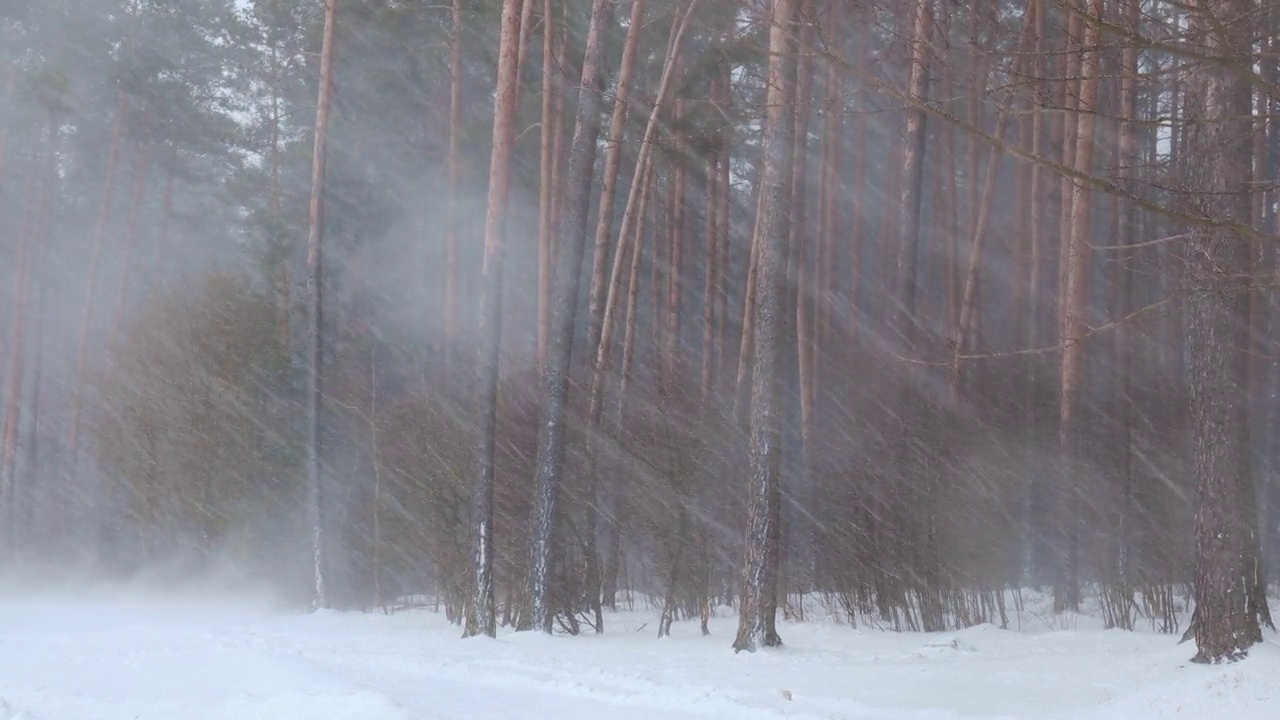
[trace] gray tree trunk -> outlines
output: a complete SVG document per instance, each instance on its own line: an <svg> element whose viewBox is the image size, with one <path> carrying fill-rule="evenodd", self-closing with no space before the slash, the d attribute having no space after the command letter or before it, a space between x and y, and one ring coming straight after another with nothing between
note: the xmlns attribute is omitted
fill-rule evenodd
<svg viewBox="0 0 1280 720"><path fill-rule="evenodd" d="M562 473L569 373L589 210L596 151L601 127L601 104L598 71L602 31L610 9L606 0L593 0L584 56L569 166L568 210L560 219L552 324L548 341L548 353L542 369L545 399L539 434L534 483L533 535L527 591L530 602L531 627L550 634L553 620L550 604L549 572L558 484Z"/></svg>
<svg viewBox="0 0 1280 720"><path fill-rule="evenodd" d="M1257 559L1249 544L1256 541L1256 517L1249 511L1253 508L1247 439L1247 364L1250 239L1232 228L1203 225L1192 228L1188 251L1188 280L1192 293L1187 309L1188 370L1193 441L1192 464L1196 499L1194 588L1196 603L1191 630L1198 646L1195 662L1215 662L1242 657L1252 645L1262 640L1258 615L1266 611L1265 598L1259 607L1251 589ZM1208 51L1224 59L1222 63L1204 63L1194 71L1187 112L1190 156L1187 168L1191 212L1213 220L1247 224L1251 218L1251 94L1247 77L1232 65L1237 60L1249 67L1250 29L1235 21L1203 32ZM1248 0L1201 0L1201 8L1218 21L1246 17L1254 4Z"/></svg>
<svg viewBox="0 0 1280 720"><path fill-rule="evenodd" d="M771 15L766 125L763 142L764 163L761 178L761 212L755 299L750 442L750 477L742 595L739 611L739 627L733 646L736 651L755 651L759 645L781 645L780 639L772 631L772 617L777 605L770 601L778 559L776 524L777 516L770 510L780 482L781 448L778 387L782 365L783 297L786 268L785 206L791 188L784 170L793 142L788 135L786 114L794 112L784 101L787 95L790 22L793 15L793 0L774 0Z"/></svg>

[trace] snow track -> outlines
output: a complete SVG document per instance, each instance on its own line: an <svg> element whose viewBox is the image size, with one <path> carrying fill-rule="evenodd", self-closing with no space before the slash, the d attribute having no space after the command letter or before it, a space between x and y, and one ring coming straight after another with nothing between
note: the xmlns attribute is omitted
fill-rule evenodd
<svg viewBox="0 0 1280 720"><path fill-rule="evenodd" d="M820 623L784 626L785 649L735 656L728 647L734 625L730 616L712 621L713 637L700 637L695 623L678 624L669 639L654 639L641 613L608 616L609 634L574 638L507 634L497 639L459 640L457 630L432 613L287 615L238 606L149 601L58 601L0 603L0 720L412 720L425 719L686 720L728 718L747 720L924 720L993 719L1146 720L1165 718L1259 720L1280 717L1280 693L1272 689L1280 672L1280 650L1270 641L1241 664L1206 668L1184 662L1192 651L1165 635L1092 630L1024 634L985 626L948 634L892 634Z"/></svg>

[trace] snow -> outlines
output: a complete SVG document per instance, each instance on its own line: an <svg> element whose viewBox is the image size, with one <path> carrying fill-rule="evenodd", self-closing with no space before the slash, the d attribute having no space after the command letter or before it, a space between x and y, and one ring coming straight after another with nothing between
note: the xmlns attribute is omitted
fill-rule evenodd
<svg viewBox="0 0 1280 720"><path fill-rule="evenodd" d="M1103 631L1090 617L1069 620L1078 629L1054 630L1034 618L1019 631L984 625L948 634L894 633L824 621L780 624L785 648L735 655L730 649L736 618L722 608L704 639L695 621L674 624L671 637L657 640L654 610L608 614L608 634L576 637L502 633L498 639L459 639L460 630L429 610L407 611L390 615L324 612L307 615L285 612L262 603L119 596L99 598L0 600L0 720L415 720L421 718L603 720L722 718L742 719L922 720L983 719L1156 720L1161 718L1257 720L1280 718L1280 649L1273 635L1244 662L1208 667L1188 663L1194 649L1171 636L1145 632Z"/></svg>

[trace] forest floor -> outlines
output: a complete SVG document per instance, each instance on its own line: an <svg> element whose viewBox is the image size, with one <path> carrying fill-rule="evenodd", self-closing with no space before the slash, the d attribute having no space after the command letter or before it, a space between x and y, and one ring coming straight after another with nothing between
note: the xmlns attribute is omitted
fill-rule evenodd
<svg viewBox="0 0 1280 720"><path fill-rule="evenodd" d="M729 647L736 622L726 610L712 620L710 637L701 636L696 621L677 623L670 638L657 640L655 612L638 610L606 615L608 633L576 637L502 633L498 639L460 640L458 628L426 609L384 614L333 613L291 614L249 602L144 597L119 594L100 598L0 600L0 720L439 720L456 719L641 720L819 718L838 720L943 720L973 718L1104 720L1206 719L1272 720L1280 715L1280 646L1274 633L1242 663L1209 667L1188 663L1195 649L1172 636L1146 632L1105 631L1090 617L1058 618L1056 630L1037 613L1025 613L1021 630L1003 630L989 624L947 634L895 633L822 621L780 625L785 648L735 656Z"/></svg>

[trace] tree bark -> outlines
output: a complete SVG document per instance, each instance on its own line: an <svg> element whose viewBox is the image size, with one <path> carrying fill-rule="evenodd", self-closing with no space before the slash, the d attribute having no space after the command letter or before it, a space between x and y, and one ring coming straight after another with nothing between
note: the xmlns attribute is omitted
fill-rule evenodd
<svg viewBox="0 0 1280 720"><path fill-rule="evenodd" d="M543 21L544 27L541 96L539 211L537 317L537 362L540 367L545 362L551 321L552 283L552 243L555 172L556 119L558 86L554 74L561 72L556 61L556 26L552 0L543 0Z"/></svg>
<svg viewBox="0 0 1280 720"><path fill-rule="evenodd" d="M535 465L533 535L528 586L532 627L549 634L552 630L552 615L549 602L551 553L558 485L562 473L569 373L590 201L590 193L601 121L598 70L602 32L609 15L608 0L593 0L584 56L569 168L568 206L559 226L560 245L557 260L554 317L548 355L543 364L544 406Z"/></svg>
<svg viewBox="0 0 1280 720"><path fill-rule="evenodd" d="M899 474L897 488L892 490L889 518L892 550L882 560L881 572L898 572L891 565L910 563L913 554L923 559L917 566L917 588L922 598L925 631L938 630L942 620L936 608L936 568L933 562L936 550L931 505L933 501L932 480L920 463L917 450L918 435L926 417L926 409L913 384L916 376L912 368L902 368L897 381L902 424L896 440L895 459ZM918 316L918 282L928 115L919 108L907 108L904 135L901 194L898 226L900 234L897 250L895 301L891 329L900 357L909 358L921 350L923 338ZM933 23L933 0L917 0L912 17L911 55L908 93L921 102L927 99L930 80L930 45Z"/></svg>
<svg viewBox="0 0 1280 720"><path fill-rule="evenodd" d="M480 635L496 636L496 624L493 581L493 526L494 466L501 331L505 235L511 175L511 160L517 104L521 0L504 0L501 19L488 199L486 215L478 330L480 342L476 366L475 391L478 437L474 460L471 502L473 588L468 606L464 637Z"/></svg>
<svg viewBox="0 0 1280 720"><path fill-rule="evenodd" d="M328 588L326 583L327 563L325 500L322 472L322 436L323 282L324 197L328 134L333 83L333 61L336 26L337 0L327 0L320 63L320 75L315 124L308 226L307 267L308 315L307 344L306 433L306 468L309 518L312 545L313 599L314 607L329 608Z"/></svg>
<svg viewBox="0 0 1280 720"><path fill-rule="evenodd" d="M624 43L619 73L617 92L610 124L592 262L592 279L589 297L587 348L596 353L593 369L591 424L595 426L599 419L599 400L596 396L596 377L605 371L598 361L604 325L609 322L605 304L606 292L615 293L619 278L612 273L606 279L606 269L609 265L609 241L612 237L618 178L621 166L623 144L636 58L638 53L640 31L644 18L646 0L633 0L627 34ZM619 271L625 236L619 235L615 249L614 272Z"/></svg>
<svg viewBox="0 0 1280 720"><path fill-rule="evenodd" d="M1062 314L1062 350L1059 404L1059 446L1062 470L1066 473L1059 481L1059 514L1064 531L1059 549L1060 559L1055 585L1055 611L1078 611L1080 600L1078 571L1079 557L1079 495L1070 470L1080 449L1080 420L1077 405L1083 371L1083 346L1087 308L1086 283L1089 260L1089 238L1091 234L1090 191L1085 182L1072 181L1070 208L1069 236L1063 259L1065 284L1061 292ZM1098 108L1100 55L1098 23L1104 16L1104 0L1080 0L1079 12L1089 14L1085 27L1080 63L1080 90L1076 128L1074 168L1085 175L1092 173L1096 113Z"/></svg>
<svg viewBox="0 0 1280 720"><path fill-rule="evenodd" d="M742 596L739 611L739 627L733 646L736 651L755 651L759 645L778 645L782 643L772 630L771 614L777 610L771 594L777 572L776 516L771 507L779 488L781 458L778 391L782 366L783 292L785 280L785 207L790 181L784 171L793 140L787 134L786 114L793 111L784 100L788 97L790 43L789 38L795 0L774 0L770 18L767 106L761 179L761 220L754 331L750 444L750 476Z"/></svg>
<svg viewBox="0 0 1280 720"><path fill-rule="evenodd" d="M646 213L649 209L649 202L655 182L655 166L650 158L640 192L638 219L634 231L631 248L632 252L628 279L627 302L624 324L618 405L618 416L622 416L622 405L627 395L634 352L638 297ZM651 221L651 225L657 224Z"/></svg>
<svg viewBox="0 0 1280 720"><path fill-rule="evenodd" d="M643 214L644 204L640 202L642 193L647 193L649 183L644 180L646 173L653 171L652 152L658 124L669 89L673 68L689 19L700 0L691 0L687 10L673 20L667 52L655 100L645 127L619 232L617 246L602 315L601 337L595 348L595 359L590 400L592 417L598 417L604 389L604 373L609 357L627 238L634 235L638 244L641 236L636 230L639 218ZM639 281L634 270L631 279L633 285Z"/></svg>
<svg viewBox="0 0 1280 720"><path fill-rule="evenodd" d="M1247 428L1248 269L1252 242L1229 228L1192 227L1188 261L1193 294L1187 306L1188 367L1193 444L1192 467L1196 498L1194 591L1196 602L1191 628L1198 650L1193 662L1215 662L1243 657L1251 646L1262 641L1259 618L1267 610L1264 596L1259 607L1252 591L1257 562L1249 543L1256 540L1257 520L1253 508ZM1208 51L1224 62L1204 63L1193 71L1193 99L1188 109L1190 203L1197 215L1247 224L1251 218L1251 97L1249 83L1231 63L1252 67L1251 28L1241 24L1253 5L1247 0L1200 0L1199 7L1216 27L1203 29L1204 18L1197 21Z"/></svg>
<svg viewBox="0 0 1280 720"><path fill-rule="evenodd" d="M670 228L668 257L664 333L664 344L661 356L661 383L665 385L675 380L679 373L681 338L682 333L681 312L683 293L684 238L686 226L688 145L684 128L684 100L676 97L673 112L675 162L672 170ZM679 63L676 72L682 73Z"/></svg>
<svg viewBox="0 0 1280 720"><path fill-rule="evenodd" d="M451 365L456 344L458 325L459 264L458 209L460 198L461 168L460 148L462 127L462 48L463 0L453 0L450 46L450 97L448 167L448 193L445 222L445 250L446 260L444 293L445 321L445 365Z"/></svg>
<svg viewBox="0 0 1280 720"><path fill-rule="evenodd" d="M717 248L719 236L717 215L719 208L718 197L719 191L718 150L707 154L705 162L706 191L703 272L703 320L701 374L701 394L704 400L710 397L713 385L716 353L715 341L716 305L716 290L718 286L718 255ZM712 97L718 99L718 77L713 82Z"/></svg>
<svg viewBox="0 0 1280 720"><path fill-rule="evenodd" d="M1137 477L1134 459L1138 456L1133 387L1135 345L1131 329L1124 322L1116 329L1115 344L1118 380L1120 443L1120 501L1114 564L1116 586L1126 607L1132 606L1133 582L1131 568L1133 525L1137 514L1135 493ZM1121 181L1135 193L1136 168L1139 162L1137 124L1138 49L1132 43L1122 48L1119 93L1120 124L1118 136L1118 173ZM1135 309L1135 267L1138 251L1121 251L1116 260L1119 285L1115 317L1125 317ZM1116 214L1116 243L1123 247L1137 243L1137 207L1132 203L1121 201ZM1139 27L1141 0L1125 0L1120 10L1121 21L1135 29Z"/></svg>

